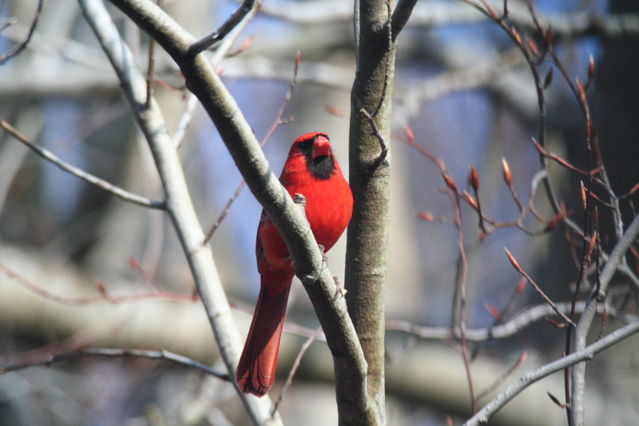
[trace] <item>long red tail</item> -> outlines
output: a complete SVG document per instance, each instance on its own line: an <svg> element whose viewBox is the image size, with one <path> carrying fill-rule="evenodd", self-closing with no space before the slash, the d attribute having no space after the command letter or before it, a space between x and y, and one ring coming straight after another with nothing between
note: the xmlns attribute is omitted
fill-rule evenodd
<svg viewBox="0 0 639 426"><path fill-rule="evenodd" d="M292 276L287 274L286 283L282 282L284 277L278 277L281 285L267 286L262 285L249 331L237 369L237 384L243 392L249 392L258 396L262 396L270 389L274 382L282 332L285 318L286 309ZM266 277L262 276L263 282Z"/></svg>

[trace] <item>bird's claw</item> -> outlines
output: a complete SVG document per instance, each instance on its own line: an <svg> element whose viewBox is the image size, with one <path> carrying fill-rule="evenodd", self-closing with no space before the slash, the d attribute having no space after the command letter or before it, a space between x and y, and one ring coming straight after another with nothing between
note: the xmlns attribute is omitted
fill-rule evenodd
<svg viewBox="0 0 639 426"><path fill-rule="evenodd" d="M345 297L348 291L345 287L341 282L337 276L334 276L333 279L335 283L336 287L336 289L335 298L340 297Z"/></svg>
<svg viewBox="0 0 639 426"><path fill-rule="evenodd" d="M318 244L318 247L322 255L322 261L325 265L327 262L327 255L324 247L322 244Z"/></svg>

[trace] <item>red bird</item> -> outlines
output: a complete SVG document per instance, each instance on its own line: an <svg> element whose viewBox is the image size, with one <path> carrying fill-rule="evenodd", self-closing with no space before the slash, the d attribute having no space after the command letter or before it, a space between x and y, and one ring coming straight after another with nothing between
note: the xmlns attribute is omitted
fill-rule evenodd
<svg viewBox="0 0 639 426"><path fill-rule="evenodd" d="M278 356L288 297L294 273L291 257L285 244L268 215L263 211L257 231L256 252L258 268L261 278L261 287L253 318L237 370L237 383L242 392L263 396L274 383ZM292 197L298 192L306 197L306 215L317 242L327 251L334 245L350 221L352 213L353 201L351 190L332 151L327 134L320 132L304 134L294 141L279 179Z"/></svg>

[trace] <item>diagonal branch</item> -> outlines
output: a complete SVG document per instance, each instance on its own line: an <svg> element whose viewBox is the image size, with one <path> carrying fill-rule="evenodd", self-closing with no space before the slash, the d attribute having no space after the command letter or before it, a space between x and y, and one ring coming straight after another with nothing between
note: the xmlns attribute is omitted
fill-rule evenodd
<svg viewBox="0 0 639 426"><path fill-rule="evenodd" d="M196 42L192 44L190 49L191 54L195 55L209 48L214 44L223 39L252 11L256 0L244 0L235 12L229 16L229 18L215 31Z"/></svg>
<svg viewBox="0 0 639 426"><path fill-rule="evenodd" d="M619 265L625 262L625 254L639 234L639 215L637 215L610 254L606 264L601 273L599 279L599 285L594 288L587 303L586 307L575 329L575 338L574 347L575 353L581 351L586 347L587 337L599 304L604 301L609 284L613 276ZM574 366L571 372L571 382L573 391L572 406L575 418L583 420L584 407L583 402L585 390L585 373L586 367L585 363L581 363Z"/></svg>
<svg viewBox="0 0 639 426"><path fill-rule="evenodd" d="M527 272L523 270L519 263L509 250L506 248L504 248L508 258L512 265L533 287L537 292L553 309L568 325L575 326L574 322L565 314L559 310L555 303L550 299L536 282L532 278Z"/></svg>
<svg viewBox="0 0 639 426"><path fill-rule="evenodd" d="M511 318L500 324L485 328L466 329L466 339L471 342L483 342L504 339L515 335L531 326L535 322L556 314L555 309L548 304L542 303L525 309L517 313ZM432 327L419 325L403 320L386 320L386 330L400 331L422 339L435 340L460 339L460 328L453 330L449 327ZM599 305L597 311L600 315L605 312L609 316L617 318L622 321L629 322L639 320L636 316L628 314L611 306ZM556 308L565 314L571 312L572 306L571 302L556 303ZM586 306L586 302L576 302L574 310L578 314L583 312Z"/></svg>
<svg viewBox="0 0 639 426"><path fill-rule="evenodd" d="M38 4L26 37L25 37L24 41L19 44L9 51L0 57L0 65L4 64L21 53L27 46L31 40L34 33L39 20L44 3L44 0L38 0Z"/></svg>
<svg viewBox="0 0 639 426"><path fill-rule="evenodd" d="M397 5L393 12L391 21L392 23L392 39L396 40L399 34L402 30L408 21L410 17L417 0L400 0Z"/></svg>
<svg viewBox="0 0 639 426"><path fill-rule="evenodd" d="M464 426L475 426L480 424L487 423L489 417L497 412L515 397L529 386L553 373L580 362L592 359L598 353L634 334L639 332L639 321L635 321L611 333L607 336L579 351L573 353L525 374L520 377L518 381L512 384L464 424Z"/></svg>
<svg viewBox="0 0 639 426"><path fill-rule="evenodd" d="M151 200L142 196L127 191L68 163L67 163L48 150L38 146L33 143L24 135L4 120L0 120L0 127L12 136L25 145L41 157L47 160L62 170L71 174L91 184L111 193L121 199L144 207L159 209L165 208L164 202Z"/></svg>
<svg viewBox="0 0 639 426"><path fill-rule="evenodd" d="M152 3L139 0L110 0L161 45L179 66L186 80L187 87L196 95L215 124L226 146L250 189L273 221L292 255L297 274L305 287L327 337L328 344L333 354L336 375L348 378L343 385L351 397L365 399L367 365L343 297L335 297L336 287L330 271L322 264L323 257L306 220L272 171L250 126L239 109L235 101L203 55L192 56L193 38L168 15ZM201 242L204 236L200 235L197 244Z"/></svg>
<svg viewBox="0 0 639 426"><path fill-rule="evenodd" d="M229 381L228 375L204 364L179 354L164 350L158 351L134 349L94 348L85 349L49 355L43 358L25 361L20 363L7 365L0 367L0 375L10 372L34 366L41 365L48 366L53 363L78 358L92 356L96 356L112 358L120 357L143 358L168 361L183 366L197 369L217 378L225 381Z"/></svg>
<svg viewBox="0 0 639 426"><path fill-rule="evenodd" d="M147 88L145 76L139 69L131 52L120 36L101 0L78 0L81 8L117 75L126 98L130 105L137 123L149 144L166 196L166 209L170 217L187 259L199 294L206 312L223 360L229 375L233 377L236 364L241 346L241 341L209 247L200 244L204 236L192 203L176 147L172 142L159 107L152 97L147 103ZM262 400L243 394L235 387L254 424L259 425L269 418L271 404L267 398ZM183 44L185 38L171 37L162 40L172 39L174 47ZM152 2L139 2L135 4L142 8L146 5L151 5L162 13L161 9ZM173 26L174 32L185 33L178 25L169 20L165 20Z"/></svg>

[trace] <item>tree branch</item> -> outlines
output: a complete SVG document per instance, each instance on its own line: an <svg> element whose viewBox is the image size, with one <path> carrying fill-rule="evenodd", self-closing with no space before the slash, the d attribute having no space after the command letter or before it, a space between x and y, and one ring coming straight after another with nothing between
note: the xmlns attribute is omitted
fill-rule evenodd
<svg viewBox="0 0 639 426"><path fill-rule="evenodd" d="M215 43L223 39L229 33L252 11L255 4L255 0L244 0L237 9L217 30L197 41L191 45L191 54L196 55L206 49L208 49Z"/></svg>
<svg viewBox="0 0 639 426"><path fill-rule="evenodd" d="M505 322L488 328L465 329L466 339L471 342L482 342L507 338L515 335L528 327L535 322L556 314L555 308L545 303L524 309ZM386 330L405 332L422 339L436 340L449 339L457 339L461 337L459 328L452 331L450 327L434 327L422 326L403 320L386 320ZM635 316L629 315L610 306L599 305L597 312L601 313L605 312L610 316L615 317L627 322L639 320ZM556 308L563 313L571 312L571 302L556 303ZM575 306L575 313L582 313L586 306L586 302L577 302Z"/></svg>
<svg viewBox="0 0 639 426"><path fill-rule="evenodd" d="M390 156L386 142L390 139L390 122L395 60L395 43L393 39L390 3L384 0L357 0L355 4L354 27L356 42L357 70L351 93L351 109L349 139L349 178L354 197L354 211L348 230L346 276L345 282L349 312L352 317L368 363L368 384L365 394L352 394L350 390L337 384L337 401L343 415L339 418L342 424L372 425L385 423L385 358L384 291L387 269L388 241Z"/></svg>
<svg viewBox="0 0 639 426"><path fill-rule="evenodd" d="M639 321L635 321L611 333L607 336L588 346L567 356L561 358L523 375L518 381L514 383L495 398L464 424L464 426L475 426L481 423L487 423L489 417L494 414L515 397L530 385L542 379L551 374L582 361L590 360L598 353L634 334L639 332Z"/></svg>
<svg viewBox="0 0 639 426"><path fill-rule="evenodd" d="M134 349L94 348L85 349L49 355L43 358L25 361L20 363L7 365L0 368L0 375L30 367L40 365L48 366L53 363L78 358L90 356L96 356L113 358L118 357L130 357L169 361L178 365L190 368L195 368L219 379L226 381L230 380L228 375L197 361L191 359L187 357L164 350L158 351Z"/></svg>
<svg viewBox="0 0 639 426"><path fill-rule="evenodd" d="M123 200L145 207L160 209L165 209L165 204L161 201L155 201L127 191L68 163L67 163L48 150L40 147L34 144L24 135L4 120L0 120L0 127L37 154L62 170L75 176L97 187L110 193Z"/></svg>
<svg viewBox="0 0 639 426"><path fill-rule="evenodd" d="M152 97L147 103L146 79L138 68L130 51L119 35L101 0L79 0L82 10L119 78L122 88L134 114L136 121L146 138L158 170L166 198L166 207L184 251L205 309L223 360L230 376L233 377L241 346L241 341L209 247L200 244L204 236L192 203L176 149L168 133L159 107ZM268 399L260 399L244 394L235 387L254 424L260 425L269 418L271 405ZM170 28L175 36L160 37L158 42L171 42L172 48L185 48L185 40L190 39L179 26L169 19L162 21L163 28ZM155 13L154 18L162 18L163 11L152 2L138 2L134 4L144 10L145 5L153 6ZM189 52L187 47L183 52Z"/></svg>
<svg viewBox="0 0 639 426"><path fill-rule="evenodd" d="M253 9L256 0L244 0L235 12L229 16L229 17L218 29L191 45L191 53L195 55L210 47L215 43L223 39L248 15Z"/></svg>
<svg viewBox="0 0 639 426"><path fill-rule="evenodd" d="M25 37L24 41L20 43L12 49L5 54L0 57L0 65L4 64L21 53L27 46L31 40L34 33L39 20L44 3L44 0L38 0L38 4L26 37Z"/></svg>
<svg viewBox="0 0 639 426"><path fill-rule="evenodd" d="M402 30L408 21L412 13L417 0L400 0L397 5L392 15L392 20L391 18L392 26L392 39L396 40L399 34Z"/></svg>
<svg viewBox="0 0 639 426"><path fill-rule="evenodd" d="M559 37L571 38L585 36L603 36L609 38L620 37L639 33L639 15L632 13L613 15L604 15L587 10L579 12L574 12L539 16L540 23L545 27L552 26L554 34ZM319 0L299 2L288 0L269 0L261 9L261 13L288 21L300 25L320 25L328 23L345 22L353 19L353 7L340 0L329 1ZM413 9L411 19L411 27L416 28L429 29L435 26L456 25L481 22L484 18L463 4L454 2L423 3ZM526 7L521 3L510 2L508 20L525 29L532 30L536 28ZM485 2L498 10L503 6L503 0L489 0ZM404 2L400 1L396 9L402 11L400 7Z"/></svg>
<svg viewBox="0 0 639 426"><path fill-rule="evenodd" d="M336 374L348 389L351 395L362 395L366 386L366 362L353 325L348 315L345 300L341 297L335 297L336 289L332 275L322 262L323 258L307 222L277 178L273 173L250 126L246 121L235 101L203 55L192 56L191 49L194 39L169 16L150 2L138 0L110 0L161 45L179 66L186 80L187 87L196 95L215 124L226 146L250 189L273 221L292 255L297 275L301 280L311 300L326 335L328 344L333 355ZM204 238L201 234L198 243Z"/></svg>
<svg viewBox="0 0 639 426"><path fill-rule="evenodd" d="M599 277L599 285L594 287L583 313L575 329L574 353L582 351L586 348L587 337L599 304L604 301L609 284L619 264L625 263L624 257L626 252L639 234L639 215L637 215L629 226L625 233L610 254L608 260ZM573 418L577 425L582 424L584 412L585 374L586 367L585 363L581 363L574 366L571 371L572 407Z"/></svg>

